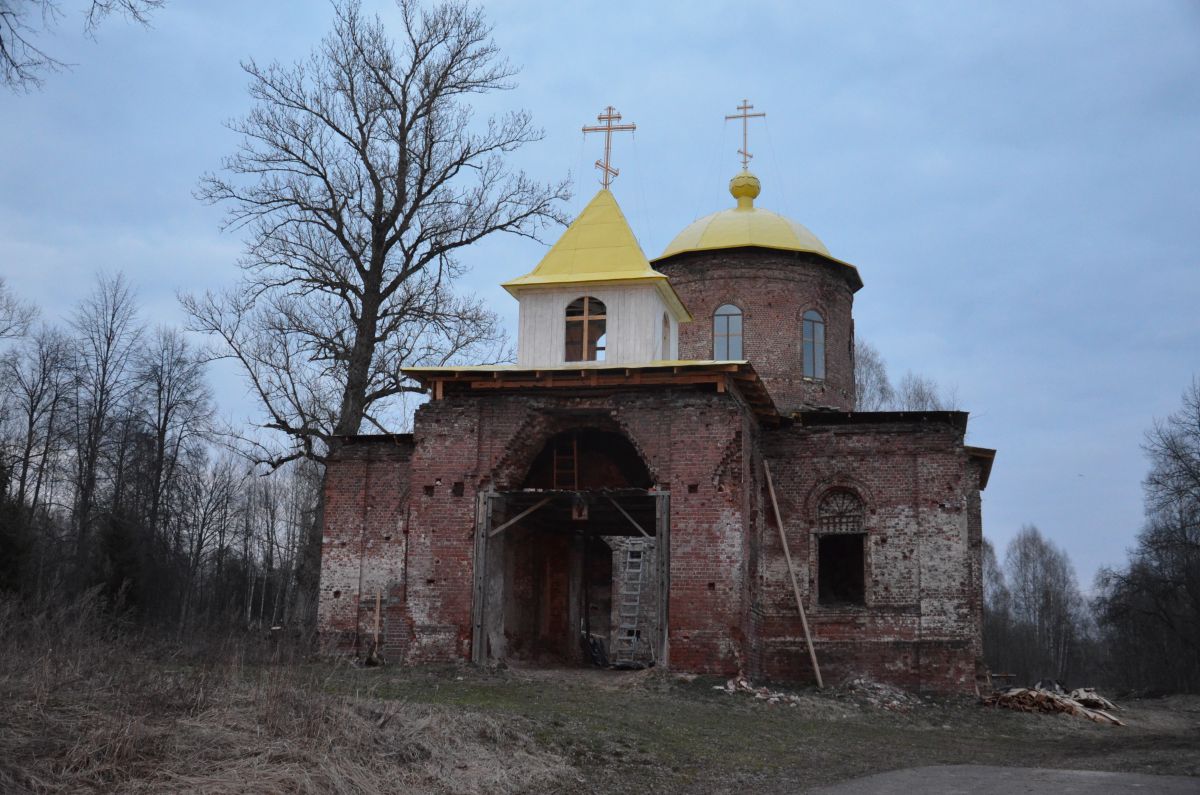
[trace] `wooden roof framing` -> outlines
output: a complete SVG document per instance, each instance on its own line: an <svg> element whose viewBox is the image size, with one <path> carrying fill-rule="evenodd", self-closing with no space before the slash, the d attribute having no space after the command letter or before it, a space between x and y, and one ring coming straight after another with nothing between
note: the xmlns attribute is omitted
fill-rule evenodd
<svg viewBox="0 0 1200 795"><path fill-rule="evenodd" d="M771 424L780 422L780 416L766 388L750 363L745 361L696 361L681 360L653 362L641 365L606 365L600 362L537 368L523 368L511 365L462 367L427 367L405 368L402 372L431 393L432 399L439 400L452 393L480 392L672 387L712 387L718 394L733 389L743 398L761 421Z"/></svg>

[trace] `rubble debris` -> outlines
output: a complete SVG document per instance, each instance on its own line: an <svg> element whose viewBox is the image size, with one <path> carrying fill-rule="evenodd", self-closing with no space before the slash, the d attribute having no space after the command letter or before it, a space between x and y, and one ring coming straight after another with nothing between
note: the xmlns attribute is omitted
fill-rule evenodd
<svg viewBox="0 0 1200 795"><path fill-rule="evenodd" d="M728 680L724 686L717 685L713 688L731 694L742 692L752 694L758 700L762 700L772 705L785 704L791 707L799 706L801 700L799 696L778 691L773 691L765 687L754 687L743 675Z"/></svg>
<svg viewBox="0 0 1200 795"><path fill-rule="evenodd" d="M1118 711L1120 708L1112 702L1097 693L1094 688L1077 688L1069 693L1069 697L1086 707L1108 711Z"/></svg>
<svg viewBox="0 0 1200 795"><path fill-rule="evenodd" d="M865 676L860 676L846 683L845 688L855 694L859 695L871 706L901 713L908 713L913 707L921 706L922 702L920 698L914 694L897 687L878 682Z"/></svg>
<svg viewBox="0 0 1200 795"><path fill-rule="evenodd" d="M1053 679L1040 680L1035 684L1033 689L1041 691L1051 692L1060 695L1067 695L1067 691L1064 686L1060 681Z"/></svg>
<svg viewBox="0 0 1200 795"><path fill-rule="evenodd" d="M982 705L1032 713L1060 713L1083 717L1099 723L1124 726L1123 722L1103 709L1085 705L1071 696L1063 695L1045 689L1016 687L1002 691L998 691L982 699ZM1095 704L1101 701L1110 708L1115 709L1115 705L1091 691ZM1087 691L1091 689L1081 689L1073 692Z"/></svg>

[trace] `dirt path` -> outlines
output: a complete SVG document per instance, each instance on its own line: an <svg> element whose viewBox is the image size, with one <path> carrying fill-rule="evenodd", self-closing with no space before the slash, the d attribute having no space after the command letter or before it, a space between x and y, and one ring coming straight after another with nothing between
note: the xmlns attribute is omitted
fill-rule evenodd
<svg viewBox="0 0 1200 795"><path fill-rule="evenodd" d="M1044 792L1059 795L1106 795L1117 792L1151 795L1193 795L1200 791L1200 778L1094 771L1056 770L968 765L913 768L868 776L817 790L818 795L889 795L920 792L926 795L1025 795L1029 793Z"/></svg>

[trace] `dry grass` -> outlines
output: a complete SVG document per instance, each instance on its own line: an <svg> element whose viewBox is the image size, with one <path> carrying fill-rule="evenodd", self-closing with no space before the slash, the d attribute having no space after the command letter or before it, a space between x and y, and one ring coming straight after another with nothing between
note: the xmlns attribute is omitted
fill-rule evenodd
<svg viewBox="0 0 1200 795"><path fill-rule="evenodd" d="M205 660L184 657L179 648L152 643L103 619L91 599L32 617L11 603L0 606L0 792L175 791L218 793L253 792L413 792L500 793L550 789L574 777L574 769L533 740L530 727L517 718L376 698L370 693L340 696L329 693L319 669L295 665L247 664L255 650L233 641Z"/></svg>
<svg viewBox="0 0 1200 795"><path fill-rule="evenodd" d="M35 615L0 600L0 793L21 792L545 792L604 793L629 791L631 781L644 791L671 793L789 793L890 769L936 764L991 764L1200 775L1200 699L1193 697L1122 703L1124 727L1105 726L1060 715L1036 715L981 708L971 700L918 698L864 681L827 689L765 694L728 691L725 680L648 671L477 669L466 665L353 669L330 662L309 663L298 649L250 637L191 639L185 644L162 642L104 619L91 601Z"/></svg>

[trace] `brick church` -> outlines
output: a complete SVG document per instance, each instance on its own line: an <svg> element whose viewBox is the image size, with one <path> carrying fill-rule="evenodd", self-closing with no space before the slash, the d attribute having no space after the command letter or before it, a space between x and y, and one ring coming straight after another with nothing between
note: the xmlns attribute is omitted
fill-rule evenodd
<svg viewBox="0 0 1200 795"><path fill-rule="evenodd" d="M412 434L345 437L326 471L319 628L329 645L396 663L505 661L524 666L652 665L680 671L802 682L862 675L907 687L940 692L972 691L981 648L981 499L995 451L965 445L966 412L855 412L853 298L863 283L855 266L835 258L805 226L756 205L761 182L744 168L728 185L734 204L688 225L653 262L644 255L606 182L535 269L502 285L519 303L518 360L513 365L409 369L430 395L415 415Z"/></svg>

